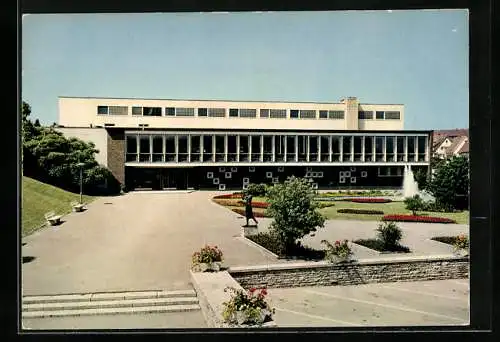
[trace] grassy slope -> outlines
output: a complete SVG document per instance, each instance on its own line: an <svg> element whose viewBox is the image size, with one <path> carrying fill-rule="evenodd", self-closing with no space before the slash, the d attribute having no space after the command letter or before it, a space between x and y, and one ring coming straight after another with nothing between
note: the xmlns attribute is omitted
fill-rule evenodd
<svg viewBox="0 0 500 342"><path fill-rule="evenodd" d="M23 176L22 183L22 235L23 237L32 233L45 223L44 213L52 211L59 215L65 214L71 211L70 202L79 200L79 194L75 194L30 178ZM83 195L83 202L88 203L96 197Z"/></svg>

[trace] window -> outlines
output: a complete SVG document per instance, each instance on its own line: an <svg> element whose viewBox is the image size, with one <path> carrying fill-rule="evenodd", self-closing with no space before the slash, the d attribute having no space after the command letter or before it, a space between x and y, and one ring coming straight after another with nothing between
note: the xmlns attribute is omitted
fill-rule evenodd
<svg viewBox="0 0 500 342"><path fill-rule="evenodd" d="M328 114L330 119L339 119L343 120L344 118L344 111L329 111Z"/></svg>
<svg viewBox="0 0 500 342"><path fill-rule="evenodd" d="M354 139L354 160L357 161L361 161L362 159L362 137L360 136L355 136Z"/></svg>
<svg viewBox="0 0 500 342"><path fill-rule="evenodd" d="M386 112L385 113L385 119L388 120L400 120L400 112L398 111L388 111Z"/></svg>
<svg viewBox="0 0 500 342"><path fill-rule="evenodd" d="M273 153L273 136L268 135L264 135L266 136L263 136L263 161L267 161L268 162L272 161Z"/></svg>
<svg viewBox="0 0 500 342"><path fill-rule="evenodd" d="M369 161L367 162L373 161L373 137L371 136L365 136L365 142L364 140L365 147L364 145L365 155L365 161Z"/></svg>
<svg viewBox="0 0 500 342"><path fill-rule="evenodd" d="M327 119L328 117L328 111L324 110L320 110L319 113L319 118L322 119Z"/></svg>
<svg viewBox="0 0 500 342"><path fill-rule="evenodd" d="M137 160L137 137L135 136L127 136L126 143L126 150L127 152L126 157L126 161L131 161L136 162Z"/></svg>
<svg viewBox="0 0 500 342"><path fill-rule="evenodd" d="M215 138L216 157L216 161L220 161L221 162L225 161L225 136L223 135L216 135Z"/></svg>
<svg viewBox="0 0 500 342"><path fill-rule="evenodd" d="M109 106L109 115L128 115L128 107L126 106Z"/></svg>
<svg viewBox="0 0 500 342"><path fill-rule="evenodd" d="M132 107L132 115L142 115L142 107L139 107L136 106Z"/></svg>
<svg viewBox="0 0 500 342"><path fill-rule="evenodd" d="M139 161L142 162L150 162L150 136L140 136L140 146L139 144L140 150Z"/></svg>
<svg viewBox="0 0 500 342"><path fill-rule="evenodd" d="M269 116L269 109L261 109L260 112L260 117L263 118L268 118Z"/></svg>
<svg viewBox="0 0 500 342"><path fill-rule="evenodd" d="M418 151L418 161L423 162L421 161L425 161L426 151L425 147L426 145L426 137L424 136L418 136L418 141L417 145Z"/></svg>
<svg viewBox="0 0 500 342"><path fill-rule="evenodd" d="M331 137L332 141L332 161L340 161L340 150L342 137L337 136L333 136Z"/></svg>
<svg viewBox="0 0 500 342"><path fill-rule="evenodd" d="M298 161L306 161L307 159L308 141L308 137L303 135L299 135L298 138Z"/></svg>
<svg viewBox="0 0 500 342"><path fill-rule="evenodd" d="M384 119L384 111L376 111L376 119Z"/></svg>
<svg viewBox="0 0 500 342"><path fill-rule="evenodd" d="M256 109L239 109L239 116L243 118L243 117L250 118L255 118L257 113Z"/></svg>
<svg viewBox="0 0 500 342"><path fill-rule="evenodd" d="M153 139L153 143L152 147L153 151L152 160L154 162L162 162L163 160L163 137L161 136L153 136L152 141Z"/></svg>
<svg viewBox="0 0 500 342"><path fill-rule="evenodd" d="M405 138L406 137L398 136L396 140L397 157L397 161L401 162L405 160Z"/></svg>
<svg viewBox="0 0 500 342"><path fill-rule="evenodd" d="M329 161L330 147L330 138L327 136L321 136L320 139L320 145L321 155L320 160L323 162L327 162Z"/></svg>
<svg viewBox="0 0 500 342"><path fill-rule="evenodd" d="M369 120L373 119L373 111L359 111L358 114L358 119L363 120Z"/></svg>
<svg viewBox="0 0 500 342"><path fill-rule="evenodd" d="M175 116L175 108L173 107L168 107L166 108L165 109L165 115L168 116Z"/></svg>
<svg viewBox="0 0 500 342"><path fill-rule="evenodd" d="M260 161L260 155L261 147L260 142L261 136L253 135L255 136L251 136L251 161Z"/></svg>
<svg viewBox="0 0 500 342"><path fill-rule="evenodd" d="M384 137L377 136L375 139L376 161L383 161L384 159L384 149L383 151L384 143Z"/></svg>
<svg viewBox="0 0 500 342"><path fill-rule="evenodd" d="M229 117L238 117L238 109L229 109Z"/></svg>
<svg viewBox="0 0 500 342"><path fill-rule="evenodd" d="M386 161L395 161L395 153L394 155L395 143L396 137L392 136L387 136L386 139Z"/></svg>
<svg viewBox="0 0 500 342"><path fill-rule="evenodd" d="M342 150L343 154L342 159L343 157L343 161L350 161L351 159L352 154L351 153L351 149L353 137L351 136L344 136L343 139Z"/></svg>
<svg viewBox="0 0 500 342"><path fill-rule="evenodd" d="M318 161L319 156L318 151L318 145L319 137L317 136L309 136L309 161L314 162Z"/></svg>
<svg viewBox="0 0 500 342"><path fill-rule="evenodd" d="M188 161L188 136L184 135L179 135L178 138L178 160L179 162Z"/></svg>
<svg viewBox="0 0 500 342"><path fill-rule="evenodd" d="M247 136L240 136L239 139L240 139L239 144L239 161L243 161L244 162L249 161L249 155L248 157L249 151L249 137Z"/></svg>
<svg viewBox="0 0 500 342"><path fill-rule="evenodd" d="M408 153L407 151L408 158L408 162L412 162L415 161L416 154L415 153L416 144L415 143L416 137L414 136L408 136L407 139L407 147Z"/></svg>
<svg viewBox="0 0 500 342"><path fill-rule="evenodd" d="M176 161L175 144L175 136L171 135L167 135L166 137L165 135L165 150L166 154L165 157L165 161L168 162Z"/></svg>
<svg viewBox="0 0 500 342"><path fill-rule="evenodd" d="M100 115L107 115L108 113L108 106L98 106L97 109L97 114Z"/></svg>
<svg viewBox="0 0 500 342"><path fill-rule="evenodd" d="M278 135L274 137L275 139L275 161L279 162L280 161L284 161L285 159L285 142L286 136L282 135L283 136Z"/></svg>
<svg viewBox="0 0 500 342"><path fill-rule="evenodd" d="M198 108L198 116L201 117L206 117L207 115L207 108Z"/></svg>
<svg viewBox="0 0 500 342"><path fill-rule="evenodd" d="M225 117L226 115L226 109L224 108L209 108L208 111L208 116L211 117Z"/></svg>
<svg viewBox="0 0 500 342"><path fill-rule="evenodd" d="M286 118L286 109L271 109L270 112L270 118Z"/></svg>
<svg viewBox="0 0 500 342"><path fill-rule="evenodd" d="M290 135L286 136L286 150L287 148L286 161L289 162L295 162L296 158L296 136L293 136Z"/></svg>
<svg viewBox="0 0 500 342"><path fill-rule="evenodd" d="M290 110L290 118L299 118L299 111L297 110Z"/></svg>
<svg viewBox="0 0 500 342"><path fill-rule="evenodd" d="M203 138L203 162L212 161L213 157L213 136L211 135L204 135Z"/></svg>
<svg viewBox="0 0 500 342"><path fill-rule="evenodd" d="M161 107L143 107L143 116L160 116L162 115L162 111Z"/></svg>
<svg viewBox="0 0 500 342"><path fill-rule="evenodd" d="M227 137L227 141L228 147L227 145L228 155L228 161L231 162L236 161L237 159L237 140L235 135L230 135Z"/></svg>
<svg viewBox="0 0 500 342"><path fill-rule="evenodd" d="M178 116L194 116L194 108L175 108L175 115Z"/></svg>
<svg viewBox="0 0 500 342"><path fill-rule="evenodd" d="M190 144L190 162L199 162L201 154L200 153L200 145L201 137L199 136L190 136L191 141Z"/></svg>
<svg viewBox="0 0 500 342"><path fill-rule="evenodd" d="M316 111L314 110L300 110L299 112L299 116L300 118L311 119L315 119L316 117Z"/></svg>

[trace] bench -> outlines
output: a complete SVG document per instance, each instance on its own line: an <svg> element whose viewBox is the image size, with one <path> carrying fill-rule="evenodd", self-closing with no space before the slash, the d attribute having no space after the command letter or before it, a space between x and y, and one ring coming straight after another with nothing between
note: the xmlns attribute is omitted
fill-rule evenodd
<svg viewBox="0 0 500 342"><path fill-rule="evenodd" d="M83 211L84 205L83 203L79 203L79 202L74 201L70 203L72 207L74 212L79 212Z"/></svg>
<svg viewBox="0 0 500 342"><path fill-rule="evenodd" d="M45 219L47 220L48 224L52 226L55 225L60 224L61 216L62 215L55 215L55 213L53 212L47 212L49 213L45 213Z"/></svg>

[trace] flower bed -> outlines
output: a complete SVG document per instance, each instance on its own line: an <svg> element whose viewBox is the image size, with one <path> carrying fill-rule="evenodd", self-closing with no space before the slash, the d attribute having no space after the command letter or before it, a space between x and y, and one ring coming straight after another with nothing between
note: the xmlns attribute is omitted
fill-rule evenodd
<svg viewBox="0 0 500 342"><path fill-rule="evenodd" d="M393 201L391 199L379 198L353 198L351 199L344 199L344 201L348 201L356 203L389 203Z"/></svg>
<svg viewBox="0 0 500 342"><path fill-rule="evenodd" d="M223 260L223 254L221 250L216 246L205 245L200 251L193 253L192 258L192 269L198 271L219 271L221 264Z"/></svg>
<svg viewBox="0 0 500 342"><path fill-rule="evenodd" d="M346 208L342 208L337 210L338 213L355 214L377 215L384 215L384 212L379 210L361 209Z"/></svg>
<svg viewBox="0 0 500 342"><path fill-rule="evenodd" d="M214 196L214 199L240 199L242 198L242 194L240 193L232 193L234 194L230 194L220 195Z"/></svg>
<svg viewBox="0 0 500 342"><path fill-rule="evenodd" d="M252 288L246 291L229 287L223 290L233 292L230 300L223 303L223 316L224 322L234 325L250 325L261 325L272 320L272 314L274 314L274 309L270 307L265 298L267 294L267 290L263 288L259 290Z"/></svg>
<svg viewBox="0 0 500 342"><path fill-rule="evenodd" d="M413 222L432 223L456 223L456 221L448 218L436 217L428 216L406 215L386 215L381 219L384 221Z"/></svg>
<svg viewBox="0 0 500 342"><path fill-rule="evenodd" d="M377 239L359 239L352 242L362 246L381 252L397 252L408 253L411 251L408 247L397 244L393 246L385 246L383 242L381 240Z"/></svg>
<svg viewBox="0 0 500 342"><path fill-rule="evenodd" d="M247 216L245 214L245 210L243 209L237 208L233 208L232 211L243 216ZM271 216L266 216L264 213L255 211L253 213L255 217L261 217L259 218L265 217L269 217Z"/></svg>
<svg viewBox="0 0 500 342"><path fill-rule="evenodd" d="M234 199L218 199L214 198L213 201L213 202L223 206L231 206L238 207L242 207L245 205L240 201L242 200Z"/></svg>

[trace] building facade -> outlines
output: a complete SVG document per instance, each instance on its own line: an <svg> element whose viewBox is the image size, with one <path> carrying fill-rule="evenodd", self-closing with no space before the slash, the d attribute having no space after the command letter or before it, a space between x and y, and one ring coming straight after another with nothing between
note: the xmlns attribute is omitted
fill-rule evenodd
<svg viewBox="0 0 500 342"><path fill-rule="evenodd" d="M432 131L404 131L404 106L395 104L362 104L353 96L336 103L308 103L276 102L125 99L59 97L59 130L65 134L93 141L102 153L97 159L111 170L117 179L129 189L244 189L251 183L279 183L292 175L309 178L315 188L401 187L405 165L428 170L432 143Z"/></svg>

